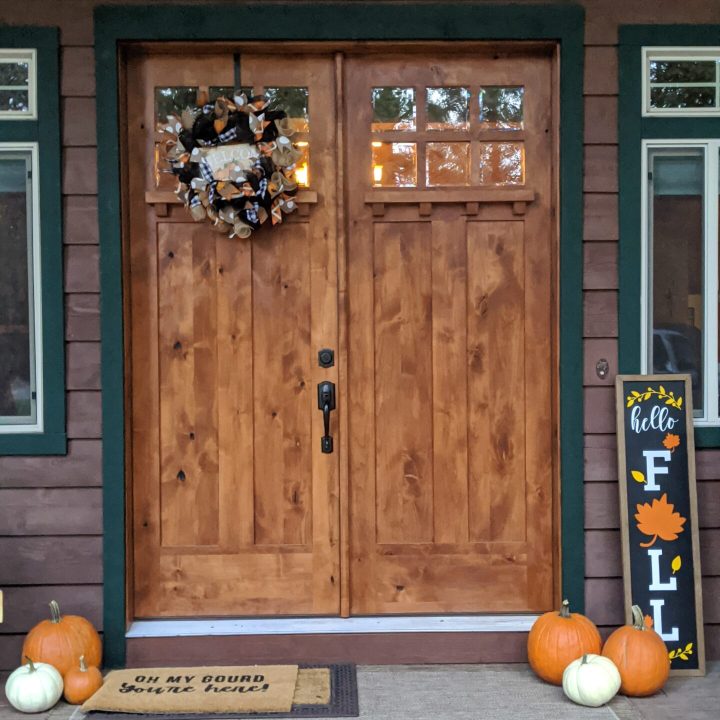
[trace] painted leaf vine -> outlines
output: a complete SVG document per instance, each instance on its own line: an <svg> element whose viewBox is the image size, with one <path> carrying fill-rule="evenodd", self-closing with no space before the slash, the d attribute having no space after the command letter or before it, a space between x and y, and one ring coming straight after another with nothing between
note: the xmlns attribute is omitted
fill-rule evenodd
<svg viewBox="0 0 720 720"><path fill-rule="evenodd" d="M646 479L644 474L640 471L636 470L632 470L631 475L634 480L639 483L646 483Z"/></svg>
<svg viewBox="0 0 720 720"><path fill-rule="evenodd" d="M626 397L626 407L631 408L634 404L649 400L655 395L660 401L664 400L665 405L670 405L678 409L682 409L683 397L675 397L673 391L668 392L661 384L657 390L648 386L646 391L642 392L638 391L633 391Z"/></svg>
<svg viewBox="0 0 720 720"><path fill-rule="evenodd" d="M672 561L671 565L672 573L673 575L680 570L682 566L682 562L681 558L678 554Z"/></svg>
<svg viewBox="0 0 720 720"><path fill-rule="evenodd" d="M637 512L634 517L638 522L637 526L640 532L652 538L648 543L640 543L640 547L651 547L659 538L666 541L672 541L677 539L679 533L683 531L683 526L686 521L680 514L674 511L674 504L667 502L667 495L665 492L660 499L654 499L652 503L636 504Z"/></svg>
<svg viewBox="0 0 720 720"><path fill-rule="evenodd" d="M667 654L670 660L678 659L687 660L689 659L689 656L693 654L693 642L688 642L684 649L682 647L672 651Z"/></svg>

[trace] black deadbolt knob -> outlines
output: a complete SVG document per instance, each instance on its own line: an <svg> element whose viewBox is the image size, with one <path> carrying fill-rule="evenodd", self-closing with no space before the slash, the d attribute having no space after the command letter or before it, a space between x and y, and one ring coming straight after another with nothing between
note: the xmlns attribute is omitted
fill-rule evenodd
<svg viewBox="0 0 720 720"><path fill-rule="evenodd" d="M318 359L320 367L327 368L334 366L334 352L330 349L321 349L318 354Z"/></svg>

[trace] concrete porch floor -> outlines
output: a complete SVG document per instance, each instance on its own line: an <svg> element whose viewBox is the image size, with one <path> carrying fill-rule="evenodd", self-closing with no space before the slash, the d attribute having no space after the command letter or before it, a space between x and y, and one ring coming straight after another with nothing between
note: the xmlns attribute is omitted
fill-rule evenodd
<svg viewBox="0 0 720 720"><path fill-rule="evenodd" d="M615 698L610 705L596 709L580 707L566 699L561 689L539 681L526 665L366 666L358 666L358 678L361 720L602 720L717 720L720 716L720 662L709 663L706 678L672 678L664 690L654 697L642 699ZM49 712L33 716L41 720L83 720L84 716L75 707L60 703ZM0 698L0 720L19 720L30 716L15 711L9 706L3 692ZM2 675L3 688L6 675Z"/></svg>

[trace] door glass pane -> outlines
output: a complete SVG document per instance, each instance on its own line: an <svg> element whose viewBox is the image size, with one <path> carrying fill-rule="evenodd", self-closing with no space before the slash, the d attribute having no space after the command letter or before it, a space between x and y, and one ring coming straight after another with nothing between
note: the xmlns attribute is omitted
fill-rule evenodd
<svg viewBox="0 0 720 720"><path fill-rule="evenodd" d="M524 87L485 86L481 89L479 94L480 126L484 129L523 130L524 103Z"/></svg>
<svg viewBox="0 0 720 720"><path fill-rule="evenodd" d="M309 98L308 87L265 87L265 94L269 102L268 110L284 110L290 120L290 126L296 132L309 132Z"/></svg>
<svg viewBox="0 0 720 720"><path fill-rule="evenodd" d="M196 107L198 87L176 86L174 87L155 87L155 126L158 133L155 144L154 165L154 172L155 188L163 190L174 190L177 185L177 180L171 172L171 166L168 159L168 151L172 147L161 138L167 127L174 126L180 119L184 110L189 107ZM167 133L166 138L172 137Z"/></svg>
<svg viewBox="0 0 720 720"><path fill-rule="evenodd" d="M417 148L416 143L394 143L374 141L372 145L372 184L376 187L413 187L417 185Z"/></svg>
<svg viewBox="0 0 720 720"><path fill-rule="evenodd" d="M704 205L704 157L702 149L688 149L675 151L661 150L651 151L649 165L652 171L650 202L652 319L651 367L654 373L689 373L693 382L693 405L697 415L702 415L704 406L703 359L704 333L703 301Z"/></svg>
<svg viewBox="0 0 720 720"><path fill-rule="evenodd" d="M403 130L416 130L416 119L415 92L413 88L390 87L378 87L372 89L373 120L371 130L376 131Z"/></svg>
<svg viewBox="0 0 720 720"><path fill-rule="evenodd" d="M468 88L458 87L432 87L426 89L427 130L467 130L469 126L469 116L468 107L470 94Z"/></svg>
<svg viewBox="0 0 720 720"><path fill-rule="evenodd" d="M155 89L155 107L156 123L162 123L166 122L169 116L180 116L185 108L195 106L197 98L197 87L159 87Z"/></svg>
<svg viewBox="0 0 720 720"><path fill-rule="evenodd" d="M30 166L30 154L6 153L0 155L0 227L4 228L0 236L0 423L35 422L35 405L33 394L35 388L34 365L32 275L31 199L28 187L28 170Z"/></svg>
<svg viewBox="0 0 720 720"><path fill-rule="evenodd" d="M479 184L484 185L519 185L525 183L525 166L524 147L523 143L478 143L478 157L476 161L479 165Z"/></svg>
<svg viewBox="0 0 720 720"><path fill-rule="evenodd" d="M426 182L427 186L467 185L469 180L470 158L470 144L466 142L457 142L443 143L429 142L426 146Z"/></svg>

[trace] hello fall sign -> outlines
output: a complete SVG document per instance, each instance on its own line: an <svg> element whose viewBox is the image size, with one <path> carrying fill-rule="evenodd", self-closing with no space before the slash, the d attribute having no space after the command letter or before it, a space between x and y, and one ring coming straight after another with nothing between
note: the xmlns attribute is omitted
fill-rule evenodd
<svg viewBox="0 0 720 720"><path fill-rule="evenodd" d="M653 621L653 626L667 645L673 674L702 675L705 668L702 613L701 583L694 456L694 438L691 381L688 375L628 376L616 378L619 479L622 534L625 606L627 621L631 622L630 605L638 605Z"/></svg>

